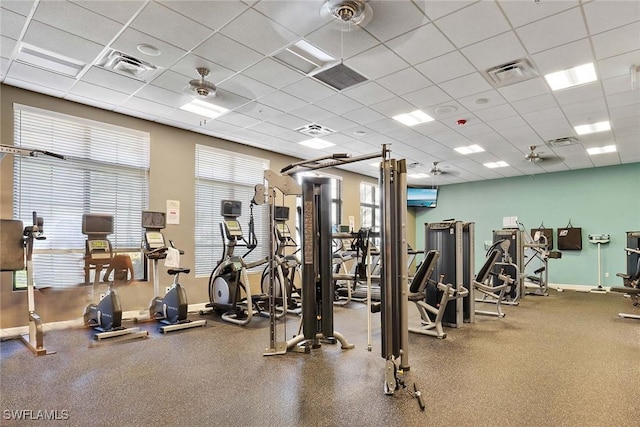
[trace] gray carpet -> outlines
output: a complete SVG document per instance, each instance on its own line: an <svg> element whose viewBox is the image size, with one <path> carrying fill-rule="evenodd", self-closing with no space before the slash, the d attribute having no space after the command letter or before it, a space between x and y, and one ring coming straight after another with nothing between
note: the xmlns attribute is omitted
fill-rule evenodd
<svg viewBox="0 0 640 427"><path fill-rule="evenodd" d="M379 327L374 330L373 352L366 352L366 312L363 305L356 303L335 309L336 330L342 332L357 348L343 351L338 345L326 345L310 353L268 357L262 355L269 342L268 319L258 318L246 328L220 322L216 315L204 316L210 320L207 327L161 335L151 323L142 325L152 332L148 339L90 347L90 331L80 329L48 332L44 344L58 354L35 358L19 341L13 340L1 344L1 425L22 424L8 419L12 410L53 411L68 419L57 422L63 425L134 426L183 425L273 426L395 425L428 426L640 426L640 321L617 318L618 311L640 312L619 294L552 293L549 297L528 297L517 307L505 307L506 318L479 317L475 324L449 330L446 340L410 334L410 371L403 376L409 386L415 382L423 392L427 407L422 413L415 399L402 391L392 397L383 395L384 360L379 355ZM296 331L297 319L290 315L288 335ZM410 305L410 319L417 322L417 311Z"/></svg>

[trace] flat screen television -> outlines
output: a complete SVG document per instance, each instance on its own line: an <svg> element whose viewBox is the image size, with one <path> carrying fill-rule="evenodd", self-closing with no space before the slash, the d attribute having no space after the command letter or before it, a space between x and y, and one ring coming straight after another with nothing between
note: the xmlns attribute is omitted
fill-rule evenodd
<svg viewBox="0 0 640 427"><path fill-rule="evenodd" d="M106 214L84 214L82 224L82 233L86 235L107 235L113 233L113 216Z"/></svg>
<svg viewBox="0 0 640 427"><path fill-rule="evenodd" d="M427 188L407 187L407 207L419 207L436 208L437 202L438 188Z"/></svg>
<svg viewBox="0 0 640 427"><path fill-rule="evenodd" d="M141 220L141 224L143 228L148 229L162 229L166 227L166 217L165 212L147 211L142 211Z"/></svg>

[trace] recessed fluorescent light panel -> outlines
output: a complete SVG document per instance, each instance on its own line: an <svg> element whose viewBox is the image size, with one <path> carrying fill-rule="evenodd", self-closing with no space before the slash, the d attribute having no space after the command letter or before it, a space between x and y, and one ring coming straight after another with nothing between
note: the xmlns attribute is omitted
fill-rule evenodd
<svg viewBox="0 0 640 427"><path fill-rule="evenodd" d="M430 116L420 110L415 110L415 111L408 113L393 116L393 119L402 123L408 126L412 126L423 123L435 120Z"/></svg>
<svg viewBox="0 0 640 427"><path fill-rule="evenodd" d="M611 122L607 121L600 122L591 124L575 126L574 129L578 135L582 135L599 132L606 131L611 129L610 123Z"/></svg>
<svg viewBox="0 0 640 427"><path fill-rule="evenodd" d="M497 161L499 162L494 162L484 163L483 165L488 168L498 168L510 166L504 161Z"/></svg>
<svg viewBox="0 0 640 427"><path fill-rule="evenodd" d="M194 113L210 119L216 118L220 116L228 111L227 109L210 103L199 99L196 99L180 107L180 109Z"/></svg>
<svg viewBox="0 0 640 427"><path fill-rule="evenodd" d="M589 155L596 155L600 154L616 152L616 146L614 145L607 145L609 146L587 148L587 151Z"/></svg>
<svg viewBox="0 0 640 427"><path fill-rule="evenodd" d="M475 145L471 145L462 147L455 148L455 152L456 151L464 155L466 155L485 151L483 148L479 146L474 144Z"/></svg>
<svg viewBox="0 0 640 427"><path fill-rule="evenodd" d="M25 43L21 43L20 49L17 55L16 60L20 62L28 64L51 71L73 77L76 77L87 64L54 52Z"/></svg>
<svg viewBox="0 0 640 427"><path fill-rule="evenodd" d="M593 63L588 63L566 70L556 72L545 75L545 79L553 91L559 90L583 84L592 82L597 80L595 69Z"/></svg>
<svg viewBox="0 0 640 427"><path fill-rule="evenodd" d="M299 142L299 144L315 149L321 149L330 147L336 144L334 144L328 141L318 138L313 138L311 139L310 139Z"/></svg>
<svg viewBox="0 0 640 427"><path fill-rule="evenodd" d="M408 177L417 179L428 178L429 176L428 174L424 173L419 173L415 174L409 174Z"/></svg>
<svg viewBox="0 0 640 427"><path fill-rule="evenodd" d="M336 59L311 44L303 40L301 40L273 56L285 63L306 74L322 66L335 60Z"/></svg>

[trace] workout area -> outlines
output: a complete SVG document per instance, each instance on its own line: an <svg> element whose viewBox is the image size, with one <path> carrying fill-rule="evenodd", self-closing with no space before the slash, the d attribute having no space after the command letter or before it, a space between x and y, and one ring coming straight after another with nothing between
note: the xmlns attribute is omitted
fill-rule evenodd
<svg viewBox="0 0 640 427"><path fill-rule="evenodd" d="M502 0L498 1L336 0L86 1L0 0L0 425L116 425L335 426L339 425L476 426L636 426L640 421L640 119L640 2L609 0Z"/></svg>

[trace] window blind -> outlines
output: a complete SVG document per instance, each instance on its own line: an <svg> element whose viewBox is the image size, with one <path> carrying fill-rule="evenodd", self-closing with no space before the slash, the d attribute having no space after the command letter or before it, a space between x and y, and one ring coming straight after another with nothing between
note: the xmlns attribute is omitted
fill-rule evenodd
<svg viewBox="0 0 640 427"><path fill-rule="evenodd" d="M269 160L226 151L204 145L196 145L195 174L196 181L195 190L195 271L196 277L209 276L223 254L223 240L219 229L223 219L220 211L222 199L238 200L242 202L242 214L239 219L245 239L248 238L250 211L250 202L253 198L255 185L264 183L264 171L269 168ZM258 246L246 260L250 262L268 256L269 247L268 214L267 205L253 206L254 225ZM244 254L243 248L237 248L234 255Z"/></svg>
<svg viewBox="0 0 640 427"><path fill-rule="evenodd" d="M86 236L81 233L82 217L84 213L101 213L114 215L114 234L108 236L115 250L120 252L139 251L141 236L140 213L148 207L148 182L150 137L148 133L17 104L14 104L14 145L26 148L46 150L66 156L66 161L41 155L37 157L14 156L14 217L23 221L25 225L31 225L33 210L43 217L46 240L36 241L34 253L34 278L38 286L73 286L84 282L84 264L83 260Z"/></svg>

